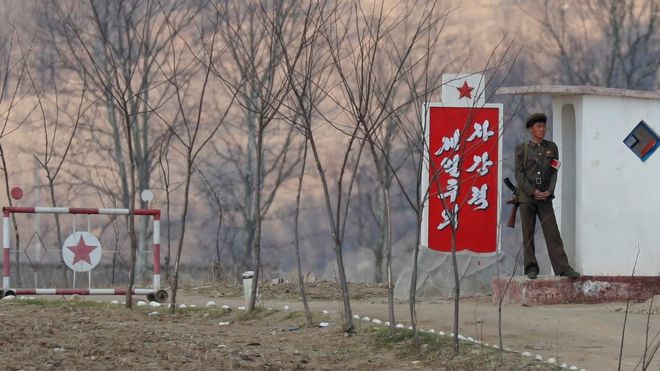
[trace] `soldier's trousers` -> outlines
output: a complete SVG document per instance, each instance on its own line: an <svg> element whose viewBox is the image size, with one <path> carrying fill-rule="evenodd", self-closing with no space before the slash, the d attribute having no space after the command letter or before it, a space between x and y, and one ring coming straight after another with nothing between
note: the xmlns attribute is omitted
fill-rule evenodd
<svg viewBox="0 0 660 371"><path fill-rule="evenodd" d="M523 235L524 263L525 275L532 266L538 268L538 264L535 254L534 234L537 217L540 221L547 247L550 260L555 274L559 274L571 270L568 260L558 228L551 199L542 202L520 203L520 212Z"/></svg>

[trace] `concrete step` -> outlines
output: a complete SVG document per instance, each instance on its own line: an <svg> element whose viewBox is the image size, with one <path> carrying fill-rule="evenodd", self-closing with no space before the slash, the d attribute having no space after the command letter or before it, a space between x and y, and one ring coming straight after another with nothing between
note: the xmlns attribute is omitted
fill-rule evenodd
<svg viewBox="0 0 660 371"><path fill-rule="evenodd" d="M518 303L525 306L574 303L598 303L624 301L642 302L655 295L660 295L660 277L654 276L641 276L637 277L625 276L583 276L577 279L571 279L566 277L546 276L539 276L535 281L523 276L514 277L496 278L492 280L493 303L497 304L503 296L505 304Z"/></svg>

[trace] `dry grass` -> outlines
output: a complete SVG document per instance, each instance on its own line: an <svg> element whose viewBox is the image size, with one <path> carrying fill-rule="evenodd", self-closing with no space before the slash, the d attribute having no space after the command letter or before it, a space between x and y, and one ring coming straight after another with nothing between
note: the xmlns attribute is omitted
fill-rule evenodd
<svg viewBox="0 0 660 371"><path fill-rule="evenodd" d="M502 359L499 352L470 343L464 343L460 356L450 359L450 338L426 333L422 334L423 350L417 354L410 346L411 331L406 330L394 331L368 323L358 323L356 335L346 338L336 324L326 328L308 327L302 313L259 309L249 314L243 311L227 311L220 308L189 308L177 311L176 315L169 315L166 308L135 307L131 309L93 300L17 300L0 302L0 319L5 325L0 335L0 341L3 345L3 367L10 369L39 369L50 368L83 369L297 369L301 368L322 369L398 370L405 369L481 370L486 369L514 370L521 367L545 370L555 369L539 362L527 362L518 354L505 352ZM335 317L330 323L339 323Z"/></svg>

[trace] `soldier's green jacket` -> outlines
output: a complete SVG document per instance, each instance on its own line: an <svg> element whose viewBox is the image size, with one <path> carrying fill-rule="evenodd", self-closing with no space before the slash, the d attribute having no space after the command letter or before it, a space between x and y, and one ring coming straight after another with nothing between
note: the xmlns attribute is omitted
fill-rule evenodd
<svg viewBox="0 0 660 371"><path fill-rule="evenodd" d="M519 202L542 202L534 199L533 194L536 189L543 191L549 191L551 195L548 200L553 199L557 178L557 170L550 166L552 160L559 160L559 154L557 145L553 141L543 140L539 145L530 140L526 143L522 143L516 146L515 155L515 172L518 190L518 198ZM525 161L525 151L527 151L526 162Z"/></svg>

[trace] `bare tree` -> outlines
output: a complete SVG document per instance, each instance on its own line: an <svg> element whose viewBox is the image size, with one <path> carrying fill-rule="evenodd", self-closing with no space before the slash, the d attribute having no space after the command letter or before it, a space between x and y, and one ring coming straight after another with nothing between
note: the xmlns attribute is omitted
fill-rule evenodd
<svg viewBox="0 0 660 371"><path fill-rule="evenodd" d="M172 95L170 85L165 83L155 63L167 58L168 46L172 36L166 33L166 23L157 1L143 1L135 0L112 2L90 0L84 3L66 1L45 4L36 8L40 25L46 31L41 38L45 47L54 49L59 61L55 68L58 79L67 81L77 76L80 80L86 77L90 86L90 91L103 107L94 124L82 129L87 140L81 142L81 151L106 154L101 162L96 156L72 158L75 177L82 179L81 185L96 188L111 198L118 194L123 207L132 206L131 198L134 193L130 184L131 179L129 162L134 164L136 180L135 189L142 190L151 188L151 174L155 169L161 126L152 124L152 107L159 107ZM164 15L177 20L177 27L184 29L203 9L201 3L177 0L166 3ZM138 232L138 275L143 275L146 267L146 245L148 218L140 217ZM108 187L101 187L92 177L93 172L98 172L106 184L113 183L112 194L107 194ZM132 148L128 148L128 141L122 141L130 131ZM115 97L120 91L125 91L123 102ZM141 201L140 208L147 207L146 203Z"/></svg>
<svg viewBox="0 0 660 371"><path fill-rule="evenodd" d="M291 102L288 107L294 112L300 128L311 150L322 187L324 202L332 239L332 244L336 259L336 267L342 294L342 308L343 330L347 333L352 333L354 329L350 299L343 255L344 240L353 187L365 142L357 137L359 127L340 124L327 115L332 111L324 113L323 103L331 89L332 57L329 51L327 40L333 33L333 24L343 19L346 9L340 5L332 5L328 2L309 2L299 9L304 16L304 25L298 32L300 36L297 46L291 49L285 49L284 59L291 88ZM345 135L345 142L336 146L333 155L340 155L339 169L333 174L328 173L319 148L319 132L329 128L319 126L318 121L326 122ZM334 36L342 38L347 36L340 32ZM330 187L332 179L336 187L333 191ZM282 36L278 35L281 43Z"/></svg>
<svg viewBox="0 0 660 371"><path fill-rule="evenodd" d="M172 182L172 170L170 156L170 147L172 140L172 131L168 130L160 142L160 145L158 161L161 186L165 193L165 204L166 232L166 236L165 240L166 244L166 253L164 257L166 280L171 283L171 246L172 236L171 199L172 193L177 187Z"/></svg>
<svg viewBox="0 0 660 371"><path fill-rule="evenodd" d="M313 145L312 150L316 152L316 147L310 139L312 122L315 114L326 97L325 91L327 80L328 54L320 52L320 35L328 20L326 7L328 2L317 2L309 1L303 4L294 4L290 11L296 14L301 21L297 28L286 27L286 31L294 30L299 37L289 40L289 35L285 33L285 28L279 28L275 34L276 40L282 49L282 58L286 73L288 77L287 81L290 88L286 104L281 108L289 114L284 115L291 124L291 128L303 135L304 139L300 172L296 196L294 218L295 239L294 243L299 287L308 323L312 324L312 318L307 301L304 285L300 252L300 234L299 227L300 205L309 146ZM274 21L269 18L269 24L274 25Z"/></svg>
<svg viewBox="0 0 660 371"><path fill-rule="evenodd" d="M529 60L543 73L542 77L553 83L566 83L576 85L588 85L636 89L655 89L660 65L660 34L657 29L660 18L660 0L591 0L576 2L560 2L548 0L537 0L533 2L519 2L521 9L541 28L528 43L534 48L534 55L542 55Z"/></svg>
<svg viewBox="0 0 660 371"><path fill-rule="evenodd" d="M67 116L67 110L59 99L59 93L58 84L54 72L50 75L53 86L54 102L49 102L43 99L41 89L37 85L28 67L26 71L37 100L41 118L41 129L43 130L44 148L42 153L33 155L35 159L44 172L46 176L51 206L54 207L58 206L55 188L57 178L70 151L80 123L87 110L92 107L93 103L86 104L85 97L87 90L87 79L83 78L80 96L75 114L62 120L61 115ZM58 246L63 246L60 219L59 215L55 214L56 231ZM64 284L68 286L67 270L61 250L60 252L60 260ZM54 114L49 109L50 103L54 106ZM58 141L63 141L62 145ZM69 124L68 119L72 120Z"/></svg>
<svg viewBox="0 0 660 371"><path fill-rule="evenodd" d="M217 211L218 218L216 222L215 241L215 248L216 258L212 260L212 275L215 280L219 280L222 269L221 244L221 232L224 212L223 211L222 202L220 194L216 191L208 177L198 168L198 172L202 178L205 185L207 186L209 195L214 201L214 205Z"/></svg>
<svg viewBox="0 0 660 371"><path fill-rule="evenodd" d="M10 193L10 173L3 139L15 132L25 123L36 106L32 107L26 115L17 115L18 108L24 104L26 96L23 86L28 70L27 58L29 54L22 51L16 29L12 26L8 35L1 35L0 40L0 105L1 109L0 114L0 158L6 195L10 207L13 203ZM20 263L19 258L20 237L19 228L14 214L12 214L12 223L14 227L16 249L15 250L15 268L17 285L21 285ZM19 50L14 49L18 43Z"/></svg>
<svg viewBox="0 0 660 371"><path fill-rule="evenodd" d="M381 210L381 230L379 238L380 246L377 250L385 252L388 289L389 311L389 318L392 329L395 323L393 300L393 285L391 267L391 240L392 234L390 196L393 169L389 169L393 131L396 127L390 117L398 110L412 103L407 96L403 102L397 102L397 90L405 75L416 64L410 60L418 42L423 42L423 36L432 31L439 18L438 2L423 2L389 8L383 1L377 2L372 6L357 1L350 4L351 13L341 31L352 36L350 39L327 39L331 44L330 50L335 67L339 75L346 115L361 130L370 150L376 170L383 204ZM335 99L336 103L341 104L340 99ZM407 30L409 23L412 29Z"/></svg>
<svg viewBox="0 0 660 371"><path fill-rule="evenodd" d="M308 150L307 141L305 141L302 159L298 186L296 194L296 198L294 222L295 233L294 238L294 249L295 253L298 282L299 288L308 325L312 325L313 318L309 307L305 290L300 250L300 236L299 227L300 205L300 201L302 193Z"/></svg>
<svg viewBox="0 0 660 371"><path fill-rule="evenodd" d="M252 294L248 310L254 310L262 266L262 222L282 182L291 176L299 161L298 157L289 157L294 131L290 127L279 149L274 146L271 150L274 155L270 162L270 166L266 167L266 154L270 152L266 145L267 131L276 124L280 107L287 94L289 87L288 78L282 67L283 48L288 44L298 19L293 9L295 1L277 1L268 4L255 1L249 1L245 3L230 3L221 9L225 16L222 20L223 35L229 47L232 65L222 67L236 70L222 73L223 76L236 75L233 80L226 79L228 84L237 95L244 118L241 124L246 126L248 139L245 163L235 165L244 183L243 215L245 231L246 260L252 258L251 266L254 272ZM273 179L269 186L270 191L263 195L265 179L269 174ZM280 34L285 46L276 39L275 34Z"/></svg>
<svg viewBox="0 0 660 371"><path fill-rule="evenodd" d="M68 51L73 53L73 63L95 82L103 94L100 98L104 98L113 122L121 125L113 125L115 149L126 148L130 171L125 171L124 161L118 161L123 187L123 205L131 210L135 210L135 196L137 190L135 148L136 130L134 123L135 102L146 92L134 89L134 82L139 79L136 73L138 64L131 54L136 49L142 51L146 48L142 37L127 50L117 49L113 43L113 39L109 32L118 31L118 27L110 27L110 20L108 16L113 14L111 10L91 1L87 10L91 17L88 24L97 32L98 39L90 38L83 26L68 13L72 8L55 8L55 13L59 12L67 36L64 44L70 46ZM130 240L130 253L129 282L126 294L126 307L132 307L132 291L135 280L135 266L138 241L135 230L135 215L131 212L128 218L128 233ZM121 132L126 140L124 145L120 144ZM119 5L119 13L126 10ZM128 61L120 58L128 55ZM60 55L66 54L63 50ZM124 46L123 42L118 45ZM118 158L124 159L123 155Z"/></svg>
<svg viewBox="0 0 660 371"><path fill-rule="evenodd" d="M197 32L187 35L169 15L166 8L160 7L167 25L167 31L170 36L169 51L171 58L157 65L174 91L173 102L176 109L172 112L153 111L172 134L172 138L179 146L178 152L182 155L185 166L185 172L183 196L183 203L180 220L181 224L178 239L172 284L171 313L176 311L176 298L179 280L179 269L184 244L190 197L190 188L193 174L198 163L199 156L225 121L238 93L238 89L235 90L223 108L217 106L209 93L216 82L221 87L225 85L220 77L215 74L214 64L223 57L227 47L218 40L221 12L215 11L209 19L199 19L196 25ZM194 44L187 41L191 39L200 41ZM180 44L185 46L181 51Z"/></svg>

